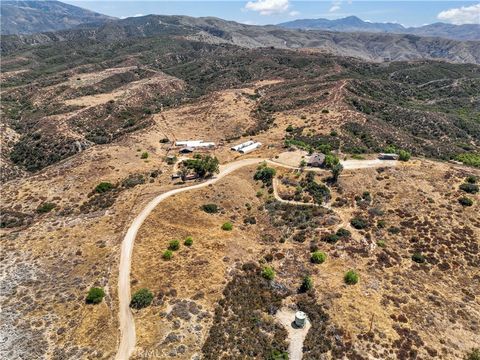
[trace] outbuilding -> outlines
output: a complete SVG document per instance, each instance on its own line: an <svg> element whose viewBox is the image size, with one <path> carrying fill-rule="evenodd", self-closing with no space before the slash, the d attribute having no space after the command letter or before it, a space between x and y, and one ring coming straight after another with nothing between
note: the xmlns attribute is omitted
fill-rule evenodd
<svg viewBox="0 0 480 360"><path fill-rule="evenodd" d="M236 151L242 150L241 149L254 144L254 141L250 140L249 141L236 145L232 147L231 146L231 150Z"/></svg>
<svg viewBox="0 0 480 360"><path fill-rule="evenodd" d="M245 154L246 154L255 150L259 148L262 144L259 142L257 142L250 145L244 147L239 150L240 153Z"/></svg>
<svg viewBox="0 0 480 360"><path fill-rule="evenodd" d="M380 153L378 157L379 159L384 160L397 160L399 159L399 155L394 153Z"/></svg>
<svg viewBox="0 0 480 360"><path fill-rule="evenodd" d="M307 163L308 166L313 167L322 167L325 161L325 155L322 153L313 153L310 157Z"/></svg>

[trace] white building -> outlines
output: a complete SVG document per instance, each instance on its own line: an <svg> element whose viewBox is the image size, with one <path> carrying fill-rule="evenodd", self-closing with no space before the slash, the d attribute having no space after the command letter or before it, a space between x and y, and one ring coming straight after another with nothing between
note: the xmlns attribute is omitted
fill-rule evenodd
<svg viewBox="0 0 480 360"><path fill-rule="evenodd" d="M175 145L180 147L195 148L210 148L215 147L215 143L213 142L205 142L202 140L187 140L185 141L177 141L176 140Z"/></svg>
<svg viewBox="0 0 480 360"><path fill-rule="evenodd" d="M254 144L254 141L250 140L249 141L236 145L232 147L231 146L231 150L238 151L241 149L251 145Z"/></svg>
<svg viewBox="0 0 480 360"><path fill-rule="evenodd" d="M257 142L247 146L240 149L239 152L243 154L246 154L255 150L259 148L262 144L259 142Z"/></svg>

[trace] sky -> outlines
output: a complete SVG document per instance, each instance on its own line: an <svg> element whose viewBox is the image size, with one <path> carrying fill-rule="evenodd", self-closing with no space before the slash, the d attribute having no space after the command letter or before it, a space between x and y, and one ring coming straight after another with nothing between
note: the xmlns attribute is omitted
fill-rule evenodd
<svg viewBox="0 0 480 360"><path fill-rule="evenodd" d="M251 0L247 1L229 0L218 1L182 0L141 0L137 1L119 0L62 0L64 2L108 15L122 18L152 14L171 15L187 15L197 17L212 16L248 24L276 24L296 19L319 18L335 19L354 15L366 21L377 22L390 22L399 23L405 26L420 26L440 21L453 24L480 23L480 1L440 1L436 0L418 1L407 0L393 1L369 0L370 1L352 0L295 1L291 0Z"/></svg>

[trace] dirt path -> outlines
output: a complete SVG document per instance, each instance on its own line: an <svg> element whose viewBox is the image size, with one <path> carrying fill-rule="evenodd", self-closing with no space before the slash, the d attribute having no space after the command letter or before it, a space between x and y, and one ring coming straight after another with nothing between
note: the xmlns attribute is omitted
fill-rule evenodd
<svg viewBox="0 0 480 360"><path fill-rule="evenodd" d="M288 351L289 355L289 360L301 360L303 355L303 343L311 326L311 325L307 318L304 328L298 328L294 326L295 311L286 307L284 307L277 311L278 312L274 315L285 328L287 330L289 343Z"/></svg>
<svg viewBox="0 0 480 360"><path fill-rule="evenodd" d="M130 285L131 260L132 256L134 242L138 231L145 220L153 210L157 206L166 199L176 194L205 187L209 185L213 184L225 176L243 167L257 164L261 162L265 161L273 165L291 168L290 166L275 162L267 159L253 158L240 160L221 166L219 174L215 177L207 181L190 186L176 189L160 194L148 203L147 205L134 220L128 230L122 242L120 257L118 285L119 303L120 342L116 358L118 360L128 360L135 348L136 338L134 318L129 306L131 296ZM393 166L384 164L389 161L373 160L349 160L342 163L349 169L374 167L381 166ZM278 197L279 201L291 203ZM297 205L306 205L302 203ZM348 163L347 167L344 163Z"/></svg>

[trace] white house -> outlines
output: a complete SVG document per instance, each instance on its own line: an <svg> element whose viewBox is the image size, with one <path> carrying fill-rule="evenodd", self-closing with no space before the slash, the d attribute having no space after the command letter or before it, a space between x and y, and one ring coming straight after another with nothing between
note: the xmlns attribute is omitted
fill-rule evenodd
<svg viewBox="0 0 480 360"><path fill-rule="evenodd" d="M180 147L193 148L193 149L198 148L211 148L215 147L215 143L213 142L205 142L202 140L188 140L186 141L177 141L176 140L175 145Z"/></svg>
<svg viewBox="0 0 480 360"><path fill-rule="evenodd" d="M254 144L254 141L250 140L249 141L236 145L232 147L231 146L231 150L238 151L241 149L251 145Z"/></svg>
<svg viewBox="0 0 480 360"><path fill-rule="evenodd" d="M255 150L259 148L262 144L259 142L257 142L247 146L240 149L239 152L243 154L246 154Z"/></svg>

